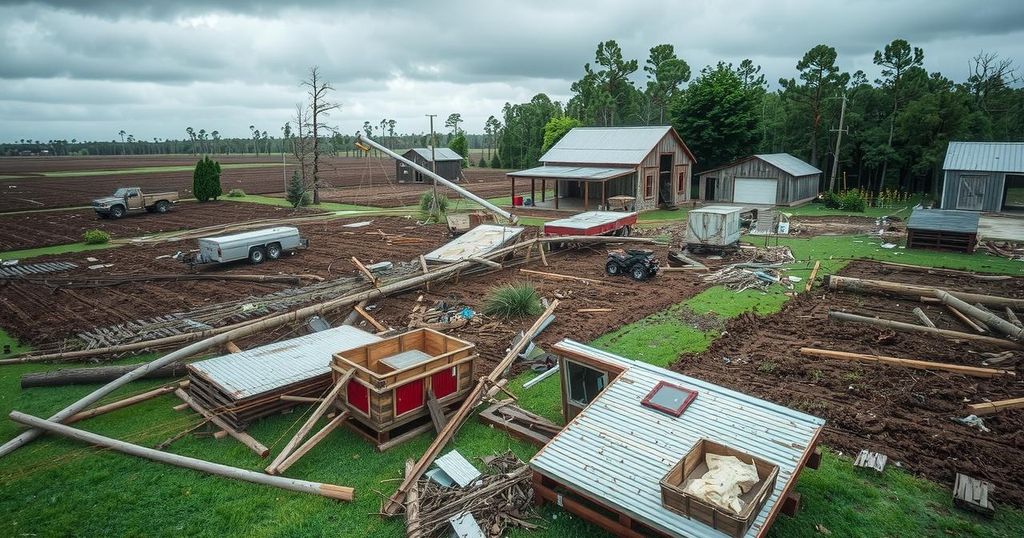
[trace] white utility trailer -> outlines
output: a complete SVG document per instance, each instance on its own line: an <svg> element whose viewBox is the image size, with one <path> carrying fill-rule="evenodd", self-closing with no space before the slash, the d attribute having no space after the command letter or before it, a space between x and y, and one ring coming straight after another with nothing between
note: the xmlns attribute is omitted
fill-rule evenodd
<svg viewBox="0 0 1024 538"><path fill-rule="evenodd" d="M198 239L199 251L195 255L184 260L192 265L212 263L224 263L248 259L251 264L259 264L267 259L276 260L285 253L308 247L308 240L301 237L296 227L274 227L228 235L202 238Z"/></svg>
<svg viewBox="0 0 1024 538"><path fill-rule="evenodd" d="M709 249L719 250L737 248L740 237L741 214L745 210L741 207L731 206L708 206L689 211L685 242L688 249L694 251Z"/></svg>

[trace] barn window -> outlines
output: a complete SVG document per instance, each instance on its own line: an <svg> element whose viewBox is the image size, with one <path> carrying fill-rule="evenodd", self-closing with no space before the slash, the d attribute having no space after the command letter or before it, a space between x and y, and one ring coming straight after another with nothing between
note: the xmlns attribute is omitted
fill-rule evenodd
<svg viewBox="0 0 1024 538"><path fill-rule="evenodd" d="M608 378L606 373L572 361L566 360L566 389L569 402L580 407L588 405L603 389L607 384Z"/></svg>
<svg viewBox="0 0 1024 538"><path fill-rule="evenodd" d="M661 380L647 395L642 402L642 405L678 417L682 414L690 403L696 398L698 393Z"/></svg>
<svg viewBox="0 0 1024 538"><path fill-rule="evenodd" d="M647 175L645 183L645 198L652 198L654 195L654 175Z"/></svg>
<svg viewBox="0 0 1024 538"><path fill-rule="evenodd" d="M677 181L677 192L681 193L685 193L687 188L688 181L687 180L687 175L688 167L682 166L678 174Z"/></svg>

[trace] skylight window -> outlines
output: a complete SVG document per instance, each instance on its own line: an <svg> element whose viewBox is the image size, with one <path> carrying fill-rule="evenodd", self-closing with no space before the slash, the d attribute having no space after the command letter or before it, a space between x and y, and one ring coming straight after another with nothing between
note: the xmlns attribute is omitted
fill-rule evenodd
<svg viewBox="0 0 1024 538"><path fill-rule="evenodd" d="M642 405L652 408L675 417L681 416L690 403L697 397L698 392L690 390L662 381L660 381L642 401Z"/></svg>

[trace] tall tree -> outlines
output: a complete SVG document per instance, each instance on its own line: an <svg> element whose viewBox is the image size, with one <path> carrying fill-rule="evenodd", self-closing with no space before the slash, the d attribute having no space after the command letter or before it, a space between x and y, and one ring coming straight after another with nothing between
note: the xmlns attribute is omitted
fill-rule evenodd
<svg viewBox="0 0 1024 538"><path fill-rule="evenodd" d="M310 116L312 124L312 146L313 168L312 172L313 178L313 204L317 206L320 202L319 193L320 183L319 166L320 148L319 131L322 127L330 132L334 129L321 124L322 120L329 116L330 112L340 109L340 105L329 101L329 93L335 90L329 83L323 80L317 66L313 66L310 69L309 78L302 84L307 87L310 104Z"/></svg>
<svg viewBox="0 0 1024 538"><path fill-rule="evenodd" d="M660 44L650 49L648 58L643 69L647 74L647 83L646 96L656 114L656 121L660 124L664 124L668 105L676 96L682 83L689 80L691 74L689 65L683 60L676 56L673 45L669 44Z"/></svg>
<svg viewBox="0 0 1024 538"><path fill-rule="evenodd" d="M567 116L552 117L545 125L543 132L543 144L541 149L541 153L547 152L552 147L571 130L576 127L582 126L581 122L574 118Z"/></svg>
<svg viewBox="0 0 1024 538"><path fill-rule="evenodd" d="M897 115L903 97L902 93L904 89L901 84L905 75L911 68L920 67L923 63L924 54L921 48L913 47L904 39L895 39L881 51L876 51L872 62L882 67L881 72L884 78L877 82L889 92L892 103L892 111L889 118L888 153L893 152L893 140ZM886 178L889 161L888 154L882 164L882 170L876 190L880 190L882 185Z"/></svg>
<svg viewBox="0 0 1024 538"><path fill-rule="evenodd" d="M835 48L822 44L814 47L808 51L796 65L801 83L793 79L779 79L786 97L800 105L809 119L810 135L808 142L809 160L812 165L819 166L820 133L825 109L825 100L838 94L848 81L848 75L841 73L836 64L837 54Z"/></svg>
<svg viewBox="0 0 1024 538"><path fill-rule="evenodd" d="M638 99L638 91L629 78L638 68L637 59L625 60L620 47L613 39L598 44L595 54L595 63L598 68L592 68L590 63L584 64L584 77L572 85L571 89L574 94L569 104L570 114L585 123L609 126L619 125L625 122L631 107Z"/></svg>
<svg viewBox="0 0 1024 538"><path fill-rule="evenodd" d="M450 136L455 136L461 132L459 125L461 123L464 121L459 113L453 113L448 116L445 122L445 127L451 130Z"/></svg>

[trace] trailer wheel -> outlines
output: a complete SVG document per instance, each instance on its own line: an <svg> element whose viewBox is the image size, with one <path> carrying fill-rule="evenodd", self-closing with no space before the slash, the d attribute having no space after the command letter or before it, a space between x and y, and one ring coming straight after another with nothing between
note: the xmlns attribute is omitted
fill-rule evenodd
<svg viewBox="0 0 1024 538"><path fill-rule="evenodd" d="M155 211L158 213L166 213L170 208L170 204L166 201L161 200L155 204Z"/></svg>
<svg viewBox="0 0 1024 538"><path fill-rule="evenodd" d="M125 207L121 205L116 205L111 208L109 213L111 217L115 219L119 219L125 216L126 212Z"/></svg>
<svg viewBox="0 0 1024 538"><path fill-rule="evenodd" d="M262 263L266 257L266 253L263 247L254 247L250 249L248 258L249 262L254 265Z"/></svg>
<svg viewBox="0 0 1024 538"><path fill-rule="evenodd" d="M622 269L618 263L614 261L610 261L606 263L606 273L611 276L615 276L621 274Z"/></svg>
<svg viewBox="0 0 1024 538"><path fill-rule="evenodd" d="M637 263L631 268L630 273L632 278L637 281L642 281L646 280L649 276L647 269L641 264Z"/></svg>
<svg viewBox="0 0 1024 538"><path fill-rule="evenodd" d="M271 260L276 260L280 258L282 254L282 246L278 243L273 243L267 246L267 257Z"/></svg>

